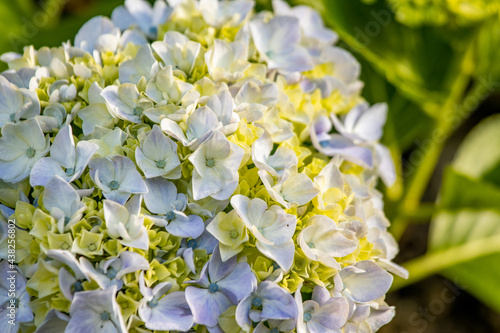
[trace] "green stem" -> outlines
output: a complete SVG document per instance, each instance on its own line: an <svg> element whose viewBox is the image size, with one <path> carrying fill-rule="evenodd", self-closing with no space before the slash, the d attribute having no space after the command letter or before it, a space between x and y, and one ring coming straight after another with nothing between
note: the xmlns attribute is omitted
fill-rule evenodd
<svg viewBox="0 0 500 333"><path fill-rule="evenodd" d="M431 275L461 263L469 261L479 257L498 252L500 252L500 234L485 239L479 239L441 251L427 254L423 256L410 261L403 265L409 272L409 278L405 280L401 278L396 277L390 291L393 291L417 282Z"/></svg>
<svg viewBox="0 0 500 333"><path fill-rule="evenodd" d="M418 209L413 211L409 211L403 212L403 213L402 217L410 219L413 223L413 221L424 222L428 222L434 214L436 212L437 208L435 204L433 203L421 203Z"/></svg>
<svg viewBox="0 0 500 333"><path fill-rule="evenodd" d="M430 145L428 145L423 153L423 158L417 167L415 172L408 181L408 186L400 203L398 217L393 222L391 231L396 239L400 239L410 221L405 216L407 211L413 212L419 209L421 200L424 193L434 172L441 153L449 137L458 126L468 117L472 110L472 108L467 109L467 105L463 102L472 97L476 97L478 88L484 83L477 79L474 85L463 99L460 98L463 96L470 78L466 75L462 75L456 82L444 107L437 121L435 129L432 133L439 133L433 139ZM460 108L462 112L457 112Z"/></svg>

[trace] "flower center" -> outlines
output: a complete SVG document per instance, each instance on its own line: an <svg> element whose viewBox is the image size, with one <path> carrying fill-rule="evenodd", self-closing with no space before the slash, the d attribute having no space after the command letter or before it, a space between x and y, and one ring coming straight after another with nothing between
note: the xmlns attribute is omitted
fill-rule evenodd
<svg viewBox="0 0 500 333"><path fill-rule="evenodd" d="M153 26L149 28L149 33L152 35L156 35L158 32L158 30L156 26Z"/></svg>
<svg viewBox="0 0 500 333"><path fill-rule="evenodd" d="M110 278L111 279L115 278L117 274L117 271L112 267L111 267L107 270L106 275L106 276Z"/></svg>
<svg viewBox="0 0 500 333"><path fill-rule="evenodd" d="M328 140L324 140L324 141L319 142L320 146L323 147L327 147L329 145L329 141Z"/></svg>
<svg viewBox="0 0 500 333"><path fill-rule="evenodd" d="M234 230L233 229L230 233L230 237L233 239L237 238L239 235L238 231Z"/></svg>
<svg viewBox="0 0 500 333"><path fill-rule="evenodd" d="M83 291L83 287L81 281L77 281L73 284L73 288L75 292L78 292Z"/></svg>
<svg viewBox="0 0 500 333"><path fill-rule="evenodd" d="M67 176L69 176L73 175L75 171L74 168L69 168L65 169L65 172Z"/></svg>
<svg viewBox="0 0 500 333"><path fill-rule="evenodd" d="M113 181L109 182L108 186L109 186L111 190L115 190L119 187L119 183L115 180L111 180Z"/></svg>
<svg viewBox="0 0 500 333"><path fill-rule="evenodd" d="M92 244L89 244L88 248L90 251L94 251L98 248L97 247L94 243L90 243Z"/></svg>
<svg viewBox="0 0 500 333"><path fill-rule="evenodd" d="M307 244L309 248L315 248L315 244L312 242L310 242Z"/></svg>
<svg viewBox="0 0 500 333"><path fill-rule="evenodd" d="M215 164L214 160L212 159L214 158L208 158L206 161L206 166L209 167L213 167Z"/></svg>
<svg viewBox="0 0 500 333"><path fill-rule="evenodd" d="M212 294L213 293L217 292L219 288L217 284L215 283L211 283L209 286L209 290Z"/></svg>
<svg viewBox="0 0 500 333"><path fill-rule="evenodd" d="M187 244L188 247L193 249L197 248L198 245L196 239L192 239L188 241Z"/></svg>
<svg viewBox="0 0 500 333"><path fill-rule="evenodd" d="M305 314L304 312L303 318L304 322L306 322L310 321L312 317L310 313L306 312Z"/></svg>
<svg viewBox="0 0 500 333"><path fill-rule="evenodd" d="M70 218L69 217L65 217L64 220L64 222L65 226L69 224L70 220Z"/></svg>
<svg viewBox="0 0 500 333"><path fill-rule="evenodd" d="M27 149L26 153L29 158L33 158L35 155L35 150L31 147Z"/></svg>
<svg viewBox="0 0 500 333"><path fill-rule="evenodd" d="M10 114L10 120L11 122L15 122L15 113L11 113L13 114Z"/></svg>
<svg viewBox="0 0 500 333"><path fill-rule="evenodd" d="M100 319L104 321L110 320L110 317L108 312L102 312L100 315Z"/></svg>
<svg viewBox="0 0 500 333"><path fill-rule="evenodd" d="M259 297L255 297L254 299L253 297L252 304L255 307L260 307L262 304L262 299Z"/></svg>
<svg viewBox="0 0 500 333"><path fill-rule="evenodd" d="M175 217L175 213L172 211L170 211L166 213L166 218L169 220L173 220Z"/></svg>
<svg viewBox="0 0 500 333"><path fill-rule="evenodd" d="M14 298L11 302L12 305L17 308L19 303L19 302L18 298Z"/></svg>
<svg viewBox="0 0 500 333"><path fill-rule="evenodd" d="M279 330L276 328L274 328L270 330L270 333L279 333Z"/></svg>
<svg viewBox="0 0 500 333"><path fill-rule="evenodd" d="M158 301L155 299L150 300L152 301L147 302L148 306L152 308L156 307L158 305Z"/></svg>
<svg viewBox="0 0 500 333"><path fill-rule="evenodd" d="M166 164L165 160L160 160L156 162L156 166L161 169L163 169L166 165Z"/></svg>
<svg viewBox="0 0 500 333"><path fill-rule="evenodd" d="M136 106L133 111L133 114L137 116L140 116L142 114L143 110L141 107L137 106Z"/></svg>

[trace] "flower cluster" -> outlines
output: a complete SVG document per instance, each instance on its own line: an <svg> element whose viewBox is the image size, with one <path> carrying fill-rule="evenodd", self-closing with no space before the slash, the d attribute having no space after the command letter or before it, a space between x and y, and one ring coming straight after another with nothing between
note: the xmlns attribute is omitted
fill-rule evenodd
<svg viewBox="0 0 500 333"><path fill-rule="evenodd" d="M397 20L409 26L432 25L441 26L445 25L454 26L469 26L490 18L494 19L500 12L500 0L434 0L430 1L410 0L387 0L387 2L394 11L396 15ZM372 0L366 1L364 2L374 2Z"/></svg>
<svg viewBox="0 0 500 333"><path fill-rule="evenodd" d="M391 320L395 310L383 301L395 273L405 277L406 271L391 261L399 250L388 230L381 195L375 188L379 176L389 186L396 177L389 150L379 143L388 108L384 104L368 105L361 97L360 66L350 53L334 45L338 35L324 26L320 15L308 7L290 7L282 0L273 1L274 12L254 12L254 0L219 1L215 0L159 0L152 6L144 0L125 0L125 5L115 9L111 18L94 17L81 28L74 41L55 48L25 48L24 54L6 53L1 58L10 68L0 75L0 249L0 274L6 274L12 262L17 269L16 326L0 320L0 332L16 332L19 328L40 332L146 332L150 331L269 332L373 332ZM7 256L7 220L16 221L16 259ZM0 280L2 318L8 309L6 278Z"/></svg>

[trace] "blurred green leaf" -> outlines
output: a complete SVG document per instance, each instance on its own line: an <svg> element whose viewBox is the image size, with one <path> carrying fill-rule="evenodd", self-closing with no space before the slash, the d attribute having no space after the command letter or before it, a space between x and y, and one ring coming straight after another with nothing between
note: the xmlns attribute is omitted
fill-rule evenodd
<svg viewBox="0 0 500 333"><path fill-rule="evenodd" d="M480 178L485 174L496 167L500 161L500 149L497 148L500 146L500 113L489 117L480 122L466 137L458 150L453 163L454 168L458 171L471 177Z"/></svg>
<svg viewBox="0 0 500 333"><path fill-rule="evenodd" d="M457 281L468 291L484 302L486 304L500 313L500 289L497 284L500 280L500 253L494 253L483 256L467 262L466 264L458 265L444 271L444 275L453 280L455 276L459 278Z"/></svg>
<svg viewBox="0 0 500 333"><path fill-rule="evenodd" d="M30 42L37 48L44 46L59 46L63 42L70 40L72 43L76 34L83 24L91 18L98 15L110 17L113 10L116 7L123 4L124 0L95 0L86 3L82 1L85 5L82 10L80 10L76 13L68 13L61 18L57 26L50 27L40 32L38 36L34 39Z"/></svg>
<svg viewBox="0 0 500 333"><path fill-rule="evenodd" d="M423 256L406 263L405 267L410 271L410 279L406 281L395 279L395 288L417 281L435 273L439 273L466 286L468 291L496 310L500 312L500 295L498 284L500 277L500 187L498 186L500 155L497 148L499 143L500 115L494 115L483 120L466 136L451 166L445 170L438 202L438 211L433 218L430 226L428 252Z"/></svg>
<svg viewBox="0 0 500 333"><path fill-rule="evenodd" d="M469 291L496 310L500 312L500 292L498 286L500 278L500 188L483 176L498 177L497 167L500 161L500 152L497 148L500 143L500 115L494 115L480 122L465 138L459 149L451 167L446 170L441 190L439 203L440 211L432 220L429 235L429 255L438 255L442 253L459 253L460 248L467 257L464 261L459 259L457 264L444 265L441 273L449 278L458 280L466 284ZM450 264L456 259L452 258Z"/></svg>
<svg viewBox="0 0 500 333"><path fill-rule="evenodd" d="M13 1L9 2L5 1L0 2L0 28L4 33L0 34L0 54L11 51L15 48L15 41L18 36L22 35L23 31L23 21L33 13L35 9L34 3L30 0L23 0L19 1Z"/></svg>
<svg viewBox="0 0 500 333"><path fill-rule="evenodd" d="M18 52L22 52L23 46L34 45L37 49L43 46L59 46L62 42L73 41L76 34L83 24L91 18L98 15L110 16L114 8L124 3L123 0L105 0L81 1L77 11L64 11L62 18L63 6L68 2L57 0L49 0L41 2L41 6L37 6L35 0L17 0L15 1L0 1L0 28L7 33L0 35L0 54L11 51ZM78 4L79 1L72 1L73 5Z"/></svg>
<svg viewBox="0 0 500 333"><path fill-rule="evenodd" d="M500 160L496 165L484 174L482 178L486 181L499 187L500 187Z"/></svg>
<svg viewBox="0 0 500 333"><path fill-rule="evenodd" d="M456 257L462 254L471 256L458 264L444 269L441 273L452 280L456 280L466 287L467 291L471 293L493 308L500 312L500 290L497 285L500 280L500 247L500 212L491 210L474 211L462 210L454 213L443 211L436 216L431 224L429 251L437 253L455 253Z"/></svg>
<svg viewBox="0 0 500 333"><path fill-rule="evenodd" d="M429 242L429 251L438 251L453 247L459 246L466 243L489 238L500 234L500 212L493 210L473 210L462 209L462 210L453 212L447 211L442 211L435 217L431 226Z"/></svg>
<svg viewBox="0 0 500 333"><path fill-rule="evenodd" d="M483 23L474 42L475 43L474 48L475 52L474 54L475 62L477 65L477 75L493 75L496 82L500 76L500 62L498 61L500 57L500 21L497 16L491 19Z"/></svg>
<svg viewBox="0 0 500 333"><path fill-rule="evenodd" d="M441 209L452 210L462 209L467 207L470 208L482 209L491 208L500 208L500 188L486 182L471 178L465 175L459 173L452 168L448 168L445 173L441 190L439 206Z"/></svg>

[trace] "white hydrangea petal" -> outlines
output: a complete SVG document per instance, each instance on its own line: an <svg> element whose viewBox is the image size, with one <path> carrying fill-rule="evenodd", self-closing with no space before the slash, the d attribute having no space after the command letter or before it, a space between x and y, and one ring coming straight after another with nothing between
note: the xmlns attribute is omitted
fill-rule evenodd
<svg viewBox="0 0 500 333"><path fill-rule="evenodd" d="M111 16L112 21L114 25L122 30L124 30L134 23L135 20L128 10L122 5L115 8L112 13Z"/></svg>
<svg viewBox="0 0 500 333"><path fill-rule="evenodd" d="M269 68L275 68L290 72L297 71L306 71L312 68L312 62L309 55L306 50L297 45L300 39L300 29L299 22L296 18L289 16L277 16L266 22L258 19L250 22L250 28L254 42L261 55L268 59L269 63Z"/></svg>
<svg viewBox="0 0 500 333"><path fill-rule="evenodd" d="M141 230L138 236L133 239L129 240L120 240L120 243L125 246L139 249L144 250L149 250L149 237L146 228L142 227L141 226ZM139 259L141 259L143 268L141 269L149 269L149 264L144 257L140 256ZM117 273L117 279L124 275L130 272L125 272L127 270L122 269L118 275ZM131 266L131 272L135 272L138 268L135 266Z"/></svg>
<svg viewBox="0 0 500 333"><path fill-rule="evenodd" d="M383 103L377 103L370 107L362 116L356 123L355 127L353 128L355 133L366 140L373 141L381 140L380 139L382 135L384 125L386 122L388 109L387 104ZM349 112L347 116L349 116Z"/></svg>
<svg viewBox="0 0 500 333"><path fill-rule="evenodd" d="M143 31L147 31L152 22L153 11L150 3L146 1L140 0L125 0L125 7L133 18L135 19L135 21Z"/></svg>
<svg viewBox="0 0 500 333"><path fill-rule="evenodd" d="M355 83L359 77L361 69L359 62L354 58L354 56L345 50L338 47L326 47L322 52L320 56L320 61L323 63L329 62L333 63L335 67L333 75L344 83L349 84Z"/></svg>
<svg viewBox="0 0 500 333"><path fill-rule="evenodd" d="M126 104L125 102L120 99L119 94L119 90L118 92L119 87L112 85L114 86L109 86L105 88L101 91L101 95L105 100L108 104L115 115L119 114L116 112L120 109L124 109L127 110L131 108L131 106ZM134 96L138 97L138 93Z"/></svg>
<svg viewBox="0 0 500 333"><path fill-rule="evenodd" d="M292 267L293 263L295 248L293 240L290 240L280 245L269 245L261 242L257 242L256 245L258 250L267 257L273 259L284 271L288 271Z"/></svg>
<svg viewBox="0 0 500 333"><path fill-rule="evenodd" d="M120 64L119 69L119 77L121 83L130 83L137 84L143 76L147 81L153 76L158 69L158 65L156 60L153 55L151 47L149 44L143 44L139 49L136 56L132 59L126 61Z"/></svg>
<svg viewBox="0 0 500 333"><path fill-rule="evenodd" d="M60 177L64 179L69 178L64 171L60 164L56 161L50 157L46 157L39 160L35 164L31 170L30 175L30 186L45 186L48 181L54 176Z"/></svg>
<svg viewBox="0 0 500 333"><path fill-rule="evenodd" d="M377 167L379 175L386 186L392 186L396 180L397 176L394 163L390 150L386 147L380 144L375 144L375 150L376 158L379 162Z"/></svg>
<svg viewBox="0 0 500 333"><path fill-rule="evenodd" d="M169 65L175 68L182 70L188 75L192 70L197 57L201 49L201 44L189 40L187 37L180 33L175 31L167 31L164 36L164 41L160 42L160 41L152 43L152 47L167 67ZM180 60L178 57L179 54Z"/></svg>
<svg viewBox="0 0 500 333"><path fill-rule="evenodd" d="M75 38L75 46L80 48L87 52L91 53L94 51L97 40L101 35L111 32L115 28L111 20L105 17L101 16L96 16L85 23L80 29L77 34Z"/></svg>
<svg viewBox="0 0 500 333"><path fill-rule="evenodd" d="M268 111L267 111L263 118L258 121L259 126L268 131L271 136L274 143L280 143L285 141L293 137L293 124L290 122L280 117L278 108L273 107Z"/></svg>
<svg viewBox="0 0 500 333"><path fill-rule="evenodd" d="M181 237L187 238L188 237L192 238L196 238L200 236L204 230L205 226L202 219L199 216L193 215L186 216L185 214L178 212L174 212L175 216L173 220L169 221L168 225L165 227L168 232L176 236Z"/></svg>
<svg viewBox="0 0 500 333"><path fill-rule="evenodd" d="M80 263L76 260L75 255L68 250L61 250L53 249L47 251L47 256L60 262L70 267L74 274L76 278L80 280L83 279L87 279L81 267Z"/></svg>
<svg viewBox="0 0 500 333"><path fill-rule="evenodd" d="M177 291L167 295L158 301L158 305L153 308L146 305L139 307L139 315L145 322L146 329L157 330L188 331L193 324L193 317L190 309L185 297L184 292Z"/></svg>
<svg viewBox="0 0 500 333"><path fill-rule="evenodd" d="M148 261L145 257L138 253L130 251L125 251L120 253L118 257L120 260L121 265L119 273L117 272L116 278L119 279L126 274L134 272L138 270L146 270L150 267Z"/></svg>
<svg viewBox="0 0 500 333"><path fill-rule="evenodd" d="M80 197L74 188L62 178L58 176L54 176L46 182L43 194L43 206L50 212L52 209L57 208L61 210L67 218L71 218L79 210L86 206L80 201Z"/></svg>
<svg viewBox="0 0 500 333"><path fill-rule="evenodd" d="M205 141L211 135L213 131L217 129L219 124L217 117L213 111L209 108L205 106L197 109L189 116L186 122L188 127L186 132L186 136L190 143L196 142L196 145L191 149L196 149L196 146Z"/></svg>
<svg viewBox="0 0 500 333"><path fill-rule="evenodd" d="M124 222L128 221L130 216L128 210L123 206L113 201L108 200L104 200L104 216L108 233L112 238L116 238L120 237L119 227L123 221Z"/></svg>
<svg viewBox="0 0 500 333"><path fill-rule="evenodd" d="M364 167L368 168L372 168L373 164L373 159L372 152L369 148L356 145L349 139L340 135L336 134L332 134L325 140L318 142L315 146L318 150L329 156L339 155L352 162Z"/></svg>
<svg viewBox="0 0 500 333"><path fill-rule="evenodd" d="M254 1L246 0L237 0L229 2L220 2L216 0L200 0L199 9L202 14L205 21L209 24L217 28L221 28L224 24L231 24L231 26L238 26L244 20L255 5Z"/></svg>
<svg viewBox="0 0 500 333"><path fill-rule="evenodd" d="M27 178L32 168L37 161L48 153L50 145L49 136L44 137L43 133L38 122L35 118L31 118L18 124L7 124L1 129L2 136L0 139L0 167L2 170L1 179L8 182L15 183Z"/></svg>
<svg viewBox="0 0 500 333"><path fill-rule="evenodd" d="M253 143L252 148L252 160L259 169L263 169L271 173L275 173L274 168L268 166L267 161L270 156L271 152L273 148L273 143L271 137L265 130L262 135Z"/></svg>
<svg viewBox="0 0 500 333"><path fill-rule="evenodd" d="M280 207L276 205L273 205L261 217L259 228L262 229L261 234L267 239L271 241L276 245L282 244L290 239L293 235L295 231L297 218L293 215L288 214ZM269 216L269 219L266 218Z"/></svg>
<svg viewBox="0 0 500 333"><path fill-rule="evenodd" d="M155 178L151 179L146 179L146 183L148 188L148 192L144 194L144 199L146 206L151 213L160 214L165 214L174 208L174 203L177 199L177 189L175 185L171 182L163 178Z"/></svg>
<svg viewBox="0 0 500 333"><path fill-rule="evenodd" d="M381 297L388 291L392 283L393 279L392 275L388 273L372 261L361 261L352 266L348 266L338 273L342 279L345 289L353 300L359 302L367 302L372 301Z"/></svg>
<svg viewBox="0 0 500 333"><path fill-rule="evenodd" d="M282 196L286 201L291 203L295 203L299 205L303 205L309 202L318 195L319 191L314 185L314 184L310 178L304 174L300 173L292 173L283 183L282 192L281 190ZM287 172L285 169L285 175Z"/></svg>
<svg viewBox="0 0 500 333"><path fill-rule="evenodd" d="M177 152L177 145L163 133L159 126L154 125L152 130L141 143L140 147L137 148L135 154L136 158L136 162L143 171L147 179L160 176L164 176L171 179L178 175L180 177L180 173L172 173L172 171L180 166L180 162Z"/></svg>
<svg viewBox="0 0 500 333"><path fill-rule="evenodd" d="M76 144L76 151L75 149L76 157L74 167L74 173L72 176L70 182L80 177L83 172L93 156L99 147L94 143L86 141L81 141Z"/></svg>
<svg viewBox="0 0 500 333"><path fill-rule="evenodd" d="M169 17L172 13L173 9L167 5L168 4L161 0L156 0L153 6L153 14L152 21L151 23L156 26L159 25L163 24Z"/></svg>
<svg viewBox="0 0 500 333"><path fill-rule="evenodd" d="M88 332L125 332L126 328L119 306L116 301L115 297L116 291L116 287L111 287L104 290L96 290L80 292L76 293L70 308L71 319L66 329L72 332L82 332L83 328ZM103 311L109 314L109 320L104 321L99 317Z"/></svg>
<svg viewBox="0 0 500 333"><path fill-rule="evenodd" d="M238 174L239 167L245 153L243 149L235 144L229 141L221 132L215 131L212 136L201 145L189 158L195 169L193 172L193 196L196 201L209 195L218 200L223 200L228 199L237 186Z"/></svg>
<svg viewBox="0 0 500 333"><path fill-rule="evenodd" d="M59 284L62 294L63 292L64 297L70 301L72 301L73 297L73 295L71 291L71 288L76 281L77 281L75 277L68 272L64 267L61 267L59 271L58 280L59 278Z"/></svg>
<svg viewBox="0 0 500 333"><path fill-rule="evenodd" d="M263 200L258 198L252 199L242 195L236 195L231 198L231 204L243 221L247 227L247 228L251 228L259 222L261 217L268 208L267 204Z"/></svg>
<svg viewBox="0 0 500 333"><path fill-rule="evenodd" d="M193 314L194 322L206 325L210 327L217 325L217 319L219 315L228 309L232 304L228 298L223 294L219 292L211 294L208 289L204 289L188 286L185 291L188 304L189 304ZM206 311L206 309L210 309L210 311Z"/></svg>
<svg viewBox="0 0 500 333"><path fill-rule="evenodd" d="M121 183L120 190L127 190L131 193L146 193L148 189L144 181L141 176L137 170L135 165L129 158L121 156L113 157L113 162L116 167L116 179Z"/></svg>

